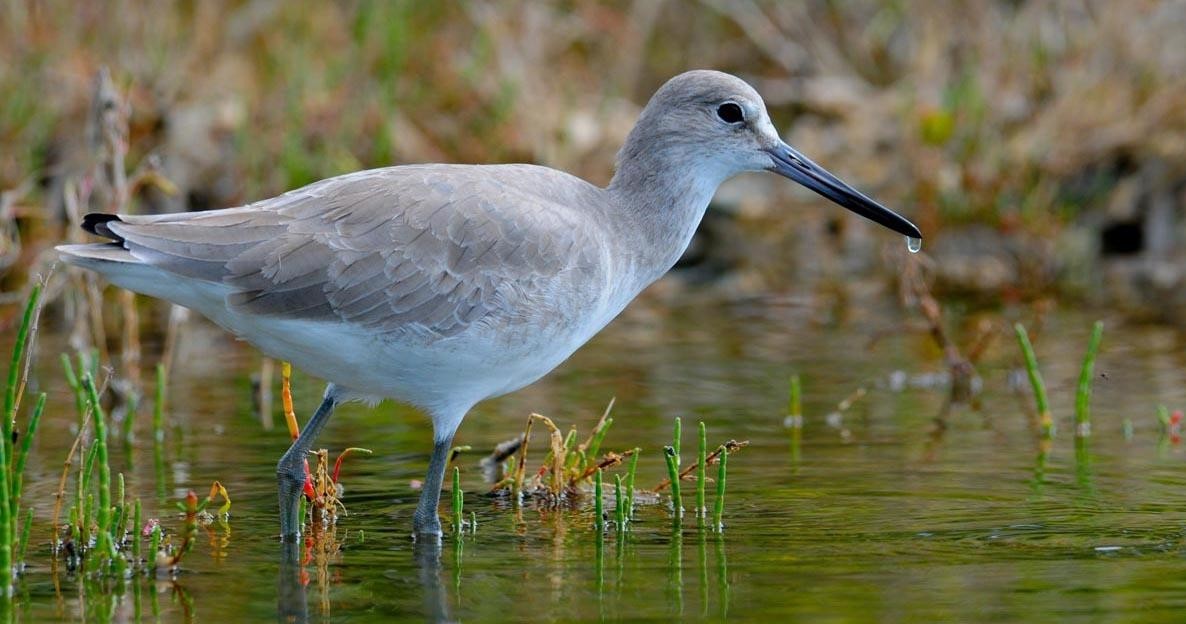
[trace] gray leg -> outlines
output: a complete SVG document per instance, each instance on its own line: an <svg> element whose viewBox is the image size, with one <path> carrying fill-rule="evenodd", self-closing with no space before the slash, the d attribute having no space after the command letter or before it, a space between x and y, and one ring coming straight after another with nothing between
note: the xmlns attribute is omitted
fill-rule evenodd
<svg viewBox="0 0 1186 624"><path fill-rule="evenodd" d="M282 457L277 466L281 528L281 535L284 540L294 540L300 537L301 520L298 516L299 508L299 501L305 482L305 461L316 437L327 422L335 407L334 387L331 383L326 390L324 399L301 433Z"/></svg>
<svg viewBox="0 0 1186 624"><path fill-rule="evenodd" d="M445 440L439 440L434 443L434 447L429 467L414 517L414 537L430 537L437 540L443 535L438 512L439 500L449 453L452 446L452 436Z"/></svg>

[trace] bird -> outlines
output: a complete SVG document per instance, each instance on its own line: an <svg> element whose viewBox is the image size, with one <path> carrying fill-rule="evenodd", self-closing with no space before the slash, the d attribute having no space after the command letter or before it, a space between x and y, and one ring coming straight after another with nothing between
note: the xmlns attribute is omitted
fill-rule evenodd
<svg viewBox="0 0 1186 624"><path fill-rule="evenodd" d="M277 465L281 538L300 539L299 499L304 484L306 455L336 407L344 402L392 399L417 407L431 418L434 445L413 520L413 538L440 539L439 498L448 456L456 430L475 403L521 389L549 373L621 313L640 292L664 275L686 250L719 184L742 172L769 171L785 176L851 211L905 236L913 249L923 236L913 223L851 187L782 140L759 93L741 78L715 70L692 70L669 79L650 98L619 151L612 180L604 188L559 170L531 164L407 164L343 174L240 207L178 214L140 215L90 213L80 227L106 241L56 247L63 261L99 273L114 285L191 308L268 354L328 382L319 407Z"/></svg>

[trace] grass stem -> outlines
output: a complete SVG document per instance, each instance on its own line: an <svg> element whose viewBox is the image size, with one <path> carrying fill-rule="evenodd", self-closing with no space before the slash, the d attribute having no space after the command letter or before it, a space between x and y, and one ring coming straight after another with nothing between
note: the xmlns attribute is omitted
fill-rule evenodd
<svg viewBox="0 0 1186 624"><path fill-rule="evenodd" d="M681 453L682 425L680 416L674 419L673 432L673 440L671 448L672 448L675 460L675 464L677 471L681 464Z"/></svg>
<svg viewBox="0 0 1186 624"><path fill-rule="evenodd" d="M676 518L681 517L683 512L680 484L680 479L678 465L677 452L672 446L666 446L664 450L666 464L670 481L672 508Z"/></svg>
<svg viewBox="0 0 1186 624"><path fill-rule="evenodd" d="M800 377L797 373L790 376L790 388L787 411L787 425L794 429L801 429L803 424L802 414L801 391L801 386Z"/></svg>
<svg viewBox="0 0 1186 624"><path fill-rule="evenodd" d="M703 421L699 421L698 432L699 442L698 446L697 483L695 509L695 513L698 517L702 517L706 515L707 511L705 495L706 483L706 464L707 452L706 427Z"/></svg>
<svg viewBox="0 0 1186 624"><path fill-rule="evenodd" d="M1076 436L1083 437L1090 435L1090 404L1094 366L1102 337L1103 327L1103 321L1096 321L1087 348L1078 382L1075 413L1076 419Z"/></svg>
<svg viewBox="0 0 1186 624"><path fill-rule="evenodd" d="M594 474L594 501L595 527L599 534L604 531L603 489L603 482L602 471L599 467Z"/></svg>
<svg viewBox="0 0 1186 624"><path fill-rule="evenodd" d="M621 474L615 474L615 527L620 532L625 530L626 526L626 520L625 505L623 493L623 482Z"/></svg>
<svg viewBox="0 0 1186 624"><path fill-rule="evenodd" d="M459 467L454 466L452 473L452 506L454 530L455 535L460 535L463 531L464 516L463 515L463 494L460 485Z"/></svg>
<svg viewBox="0 0 1186 624"><path fill-rule="evenodd" d="M1023 354L1027 374L1034 393L1038 415L1039 423L1043 437L1052 438L1055 434L1055 426L1049 404L1045 385L1039 370L1035 354L1027 332L1021 323L1016 323L1014 327L1017 338Z"/></svg>
<svg viewBox="0 0 1186 624"><path fill-rule="evenodd" d="M714 524L718 531L723 531L723 516L726 488L727 464L728 452L722 447L719 458L717 484L713 518Z"/></svg>

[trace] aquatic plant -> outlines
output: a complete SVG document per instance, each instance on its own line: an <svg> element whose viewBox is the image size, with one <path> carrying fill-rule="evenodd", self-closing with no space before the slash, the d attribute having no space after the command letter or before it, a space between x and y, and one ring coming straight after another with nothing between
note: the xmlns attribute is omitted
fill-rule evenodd
<svg viewBox="0 0 1186 624"><path fill-rule="evenodd" d="M594 514L595 528L599 533L604 531L604 522L602 470L599 467L594 474L594 486L593 490Z"/></svg>
<svg viewBox="0 0 1186 624"><path fill-rule="evenodd" d="M665 446L664 451L665 461L669 477L671 504L673 514L677 519L681 516L683 512L678 459L678 454L676 450L673 446Z"/></svg>
<svg viewBox="0 0 1186 624"><path fill-rule="evenodd" d="M25 306L13 348L7 379L0 430L0 522L0 597L6 597L11 590L14 577L14 565L21 566L29 537L32 513L27 514L23 526L20 521L24 471L34 435L45 406L46 394L40 392L23 434L18 431L16 422L25 389L41 303L42 284L34 284ZM17 444L19 438L22 443L18 451Z"/></svg>
<svg viewBox="0 0 1186 624"><path fill-rule="evenodd" d="M624 531L627 525L626 504L624 500L622 475L616 473L615 478L615 488L614 492L615 506L614 512L615 516L615 528L619 531Z"/></svg>
<svg viewBox="0 0 1186 624"><path fill-rule="evenodd" d="M637 448L632 449L630 463L628 469L626 485L627 517L630 521L634 519L635 501L635 482L639 456L641 449Z"/></svg>
<svg viewBox="0 0 1186 624"><path fill-rule="evenodd" d="M786 417L784 421L785 426L794 429L801 429L803 425L802 409L801 388L800 376L797 373L790 376L789 389L789 393Z"/></svg>
<svg viewBox="0 0 1186 624"><path fill-rule="evenodd" d="M673 436L672 447L674 454L676 467L678 468L681 463L681 457L682 423L682 419L678 416L674 418L673 429Z"/></svg>
<svg viewBox="0 0 1186 624"><path fill-rule="evenodd" d="M1025 368L1034 394L1038 416L1038 421L1043 437L1052 438L1055 434L1055 424L1050 409L1045 385L1039 370L1035 354L1027 332L1021 323L1015 323L1014 328L1024 359Z"/></svg>
<svg viewBox="0 0 1186 624"><path fill-rule="evenodd" d="M707 510L705 498L707 444L705 423L701 420L698 425L698 434L697 477L696 500L694 512L696 516L701 517L707 514Z"/></svg>
<svg viewBox="0 0 1186 624"><path fill-rule="evenodd" d="M1082 366L1077 387L1075 410L1076 426L1076 435L1081 438L1090 435L1090 401L1092 389L1092 381L1095 361L1102 337L1103 329L1103 321L1095 321Z"/></svg>
<svg viewBox="0 0 1186 624"><path fill-rule="evenodd" d="M614 403L612 399L598 422L584 442L577 444L578 432L574 425L565 436L551 419L538 413L529 415L517 449L517 458L509 475L504 473L492 489L496 492L507 492L516 502L527 496L548 505L560 505L570 501L579 501L583 497L582 489L591 485L597 470L604 470L622 464L627 457L635 456L638 449L622 452L601 452L601 445L613 420L609 415ZM537 421L549 431L549 446L543 462L528 481L526 466L532 432Z"/></svg>
<svg viewBox="0 0 1186 624"><path fill-rule="evenodd" d="M460 535L464 529L464 512L463 508L464 504L463 493L460 486L460 471L458 467L454 466L452 472L452 486L451 490L452 512L452 518L455 535Z"/></svg>
<svg viewBox="0 0 1186 624"><path fill-rule="evenodd" d="M110 465L108 421L100 400L103 390L96 383L90 371L81 367L75 372L68 357L63 359L66 369L77 382L72 388L81 396L84 407L83 424L64 462L53 519L55 556L62 558L70 569L83 571L98 578L123 577L132 572L161 572L174 569L191 549L199 526L215 518L204 510L218 497L224 502L217 512L218 519L224 524L232 504L228 493L219 481L213 482L209 495L202 501L191 491L177 507L186 514L181 543L175 544L155 518L144 522L141 500L128 496L124 475L120 473L112 474ZM163 466L162 430L165 375L162 367L158 367L153 421L153 435L159 463ZM79 464L67 524L59 522L67 481L76 454L85 459ZM146 537L153 541L145 558L140 541ZM164 480L158 473L158 491ZM89 447L84 444L85 439L91 439Z"/></svg>
<svg viewBox="0 0 1186 624"><path fill-rule="evenodd" d="M1170 411L1165 405L1159 405L1156 412L1163 440L1176 444L1180 441L1183 416L1183 412L1179 410Z"/></svg>
<svg viewBox="0 0 1186 624"><path fill-rule="evenodd" d="M705 461L706 465L711 466L717 464L722 454L726 453L731 454L749 445L748 441L729 440L717 448L707 455ZM651 490L655 492L660 492L672 486L673 482L677 482L681 480L688 479L693 472L697 469L697 465L693 464L686 467L679 471L676 479L673 480L669 471L668 478L661 481Z"/></svg>
<svg viewBox="0 0 1186 624"><path fill-rule="evenodd" d="M167 541L162 541L159 535L161 526L157 523L153 528L153 551L155 558L150 564L151 568L159 574L164 570L174 569L186 554L190 552L196 540L198 529L204 519L203 515L207 507L219 496L225 501L218 511L218 517L225 520L231 507L231 501L227 492L220 482L215 480L208 495L200 501L193 490L188 490L184 501L179 501L176 506L184 515L181 544L172 545Z"/></svg>
<svg viewBox="0 0 1186 624"><path fill-rule="evenodd" d="M723 446L719 450L718 454L720 458L718 469L716 496L714 505L713 522L714 527L719 531L723 531L724 526L723 519L727 474L727 468L728 454Z"/></svg>

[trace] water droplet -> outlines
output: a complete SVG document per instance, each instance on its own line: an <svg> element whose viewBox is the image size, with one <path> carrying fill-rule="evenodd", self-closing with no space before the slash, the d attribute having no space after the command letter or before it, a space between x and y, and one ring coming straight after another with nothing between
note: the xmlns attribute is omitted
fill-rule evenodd
<svg viewBox="0 0 1186 624"><path fill-rule="evenodd" d="M910 253L917 253L921 250L922 246L922 239L907 236L906 239L907 248Z"/></svg>

